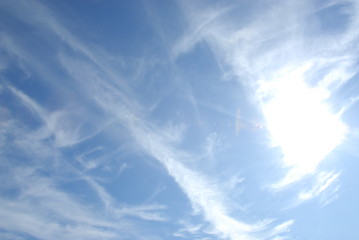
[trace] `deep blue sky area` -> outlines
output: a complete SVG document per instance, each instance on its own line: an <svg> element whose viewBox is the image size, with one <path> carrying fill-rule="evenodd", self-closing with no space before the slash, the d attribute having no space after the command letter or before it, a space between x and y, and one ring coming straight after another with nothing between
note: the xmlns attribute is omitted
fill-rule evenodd
<svg viewBox="0 0 359 240"><path fill-rule="evenodd" d="M137 239L152 240L316 240L359 239L359 224L357 219L359 195L357 184L359 145L358 105L359 95L358 75L359 1L320 0L191 1L187 0L169 1L31 0L1 0L0 5L0 240L92 239L127 240Z"/></svg>

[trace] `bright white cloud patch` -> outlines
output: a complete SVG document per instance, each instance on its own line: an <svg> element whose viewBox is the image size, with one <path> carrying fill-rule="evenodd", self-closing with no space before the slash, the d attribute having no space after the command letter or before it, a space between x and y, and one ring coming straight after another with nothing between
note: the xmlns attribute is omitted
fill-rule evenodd
<svg viewBox="0 0 359 240"><path fill-rule="evenodd" d="M333 113L326 101L331 93L325 89L317 87L311 87L306 84L303 77L305 72L302 68L286 71L272 80L260 82L259 94L261 94L262 108L266 123L267 128L271 136L272 145L280 147L283 157L283 161L284 167L290 168L287 176L281 181L273 186L275 188L280 188L299 180L304 176L314 172L321 161L341 143L344 139L346 131L346 127L340 119L338 114Z"/></svg>
<svg viewBox="0 0 359 240"><path fill-rule="evenodd" d="M310 1L280 1L275 4L270 2L262 2L261 8L250 4L249 11L244 13L249 24L240 25L234 20L229 22L227 16L213 14L220 9L227 9L225 5L211 6L198 4L195 10L184 5L183 8L191 24L188 33L183 39L198 39L194 41L188 41L186 46L180 41L175 49L178 53L178 48L185 52L201 44L201 40L205 40L216 56L219 66L226 76L231 76L236 78L253 93L252 99L258 103L258 109L263 115L264 125L268 131L270 146L280 150L281 155L279 159L283 168L282 174L273 174L273 189L282 189L292 183L302 180L304 176L316 176L319 172L318 167L345 139L348 128L341 118L343 112L352 104L344 103L340 111L333 107L335 97L356 74L356 55L349 49L358 39L357 27L358 19L352 11L357 11L358 2L326 1L321 4ZM329 24L328 20L336 17L338 22ZM233 7L240 8L240 4Z"/></svg>

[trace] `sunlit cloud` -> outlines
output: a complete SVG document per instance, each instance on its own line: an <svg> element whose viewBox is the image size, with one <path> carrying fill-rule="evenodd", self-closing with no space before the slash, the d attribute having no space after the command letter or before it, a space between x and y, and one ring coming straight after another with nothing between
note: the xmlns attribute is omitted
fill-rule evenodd
<svg viewBox="0 0 359 240"><path fill-rule="evenodd" d="M338 109L333 107L332 96L357 73L355 69L356 56L347 48L359 39L357 32L358 20L353 11L357 11L357 2L346 3L344 11L340 2L335 1L319 7L314 5L309 1L298 2L292 1L282 1L274 5L268 4L269 10L255 13L262 14L261 17L248 16L248 24L238 27L223 16L211 17L216 10L210 6L206 7L199 4L192 8L181 5L190 23L184 39L199 39L195 41L187 41L187 45L183 45L185 41L180 42L175 51L182 48L182 52L190 51L193 46L203 41L209 45L223 68L223 61L227 64L227 72L237 77L240 82L254 94L248 98L257 102L264 119L262 126L267 129L269 137L269 145L280 150L282 156L279 160L285 176L270 186L275 189L281 189L300 180L305 176L316 174L321 162L343 142L349 129L341 119L345 107ZM343 9L338 13L343 19L344 24L340 37L338 32L324 32L330 30L322 29L321 11L334 11L333 8ZM316 27L318 32L315 39L308 33L311 27ZM315 25L311 26L308 19L317 21ZM205 29L196 31L193 29L201 29L202 25L206 25ZM282 17L285 21L280 21L278 16ZM352 7L349 12L348 6Z"/></svg>
<svg viewBox="0 0 359 240"><path fill-rule="evenodd" d="M301 179L302 177L315 171L320 162L341 143L344 139L346 131L346 127L343 122L339 119L339 115L332 112L326 101L330 95L330 92L322 88L312 88L306 85L303 76L305 72L301 69L295 69L278 76L276 79L261 82L259 90L262 95L262 109L266 122L266 126L271 135L271 141L273 145L280 147L283 157L284 167L290 168L287 176L281 181L273 186L275 188L280 188Z"/></svg>

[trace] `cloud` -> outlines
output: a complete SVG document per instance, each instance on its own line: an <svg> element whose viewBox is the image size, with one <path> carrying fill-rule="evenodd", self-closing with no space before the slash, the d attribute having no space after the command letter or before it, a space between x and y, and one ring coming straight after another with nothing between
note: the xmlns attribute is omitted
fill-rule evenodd
<svg viewBox="0 0 359 240"><path fill-rule="evenodd" d="M57 147L68 147L79 143L83 141L93 137L97 134L102 131L107 124L101 125L104 123L98 122L101 124L100 127L87 128L83 127L91 120L94 121L98 120L92 116L92 114L80 108L67 108L60 110L56 110L52 112L49 112L42 107L32 99L21 91L9 86L9 88L16 97L32 112L39 118L44 122L44 128L37 130L41 137L46 138L52 135L54 136L55 143Z"/></svg>
<svg viewBox="0 0 359 240"><path fill-rule="evenodd" d="M165 221L169 219L160 211L167 209L165 205L155 204L147 204L132 206L120 206L121 204L116 203L117 201L98 183L93 179L87 176L82 176L86 181L96 192L99 197L103 203L108 214L113 216L118 219L120 219L128 216L135 217L145 220L152 221Z"/></svg>
<svg viewBox="0 0 359 240"><path fill-rule="evenodd" d="M188 32L184 37L179 39L177 43L173 46L172 50L172 54L174 58L178 57L182 54L189 52L194 46L203 40L203 36L206 36L206 34L211 34L211 25L216 24L216 20L220 19L222 17L231 10L231 6L216 6L216 11L213 11L213 9L204 7L201 11L197 11L195 14L197 14L196 17L190 19L187 23L189 25ZM178 2L179 6L185 9L186 14L191 13L189 14L194 14L194 13L190 11L194 8L195 4L184 4L184 2Z"/></svg>
<svg viewBox="0 0 359 240"><path fill-rule="evenodd" d="M1 224L1 227L9 231L20 232L26 233L39 239L46 239L50 238L55 239L71 238L71 237L79 239L96 239L100 238L105 239L113 239L117 236L113 232L94 226L81 225L63 226L59 223L55 223L53 219L50 219L32 211L32 206L24 204L17 204L1 201L3 207L0 209L0 214L3 219L7 219L7 221ZM43 226L47 226L45 230Z"/></svg>
<svg viewBox="0 0 359 240"><path fill-rule="evenodd" d="M42 177L37 174L35 169L18 167L12 170L13 181L13 185L18 188L19 196L17 199L2 197L0 200L1 204L0 213L2 219L7 219L7 221L1 221L0 228L10 231L26 233L40 239L61 239L71 237L82 239L94 239L98 238L109 239L114 239L117 235L116 231L117 227L113 222L107 220L99 215L94 214L80 203L74 201L72 197L66 193L58 190L54 186L54 182L46 177ZM6 187L3 184L2 188ZM43 228L46 224L46 229Z"/></svg>
<svg viewBox="0 0 359 240"><path fill-rule="evenodd" d="M66 238L87 239L116 239L127 236L138 235L140 231L135 229L133 224L140 225L142 221L166 221L167 217L164 213L166 206L157 204L122 205L108 193L106 189L89 176L78 170L66 159L61 149L65 145L57 144L51 144L47 139L50 134L57 134L54 127L51 132L47 128L50 122L47 118L49 114L29 97L17 89L10 87L11 91L21 102L25 106L43 121L39 128L32 130L26 126L28 119L17 118L16 114L10 109L2 108L1 121L2 128L1 135L1 164L3 171L0 189L2 196L0 200L0 216L9 220L0 224L0 228L12 232L16 232L15 236L27 234L40 239L62 239ZM83 181L89 185L104 205L104 209L85 201L79 199L80 193L74 192L69 189L62 189L58 188L65 182L78 181ZM8 196L8 192L14 192L15 195ZM45 134L41 134L41 129L45 129ZM44 232L43 228L44 225L48 226ZM122 169L127 165L120 165ZM71 118L77 117L70 114ZM92 210L96 207L96 211Z"/></svg>
<svg viewBox="0 0 359 240"><path fill-rule="evenodd" d="M226 193L221 190L216 184L208 180L205 175L188 168L183 164L190 155L175 148L167 144L166 136L156 134L161 131L153 130L143 122L134 122L130 128L133 135L140 147L144 149L149 154L162 163L169 173L175 180L190 200L195 211L203 214L205 218L213 226L212 234L217 234L223 238L236 239L259 239L255 236L261 235L266 236L263 232L270 226L270 221L265 220L257 223L248 223L238 220L230 215L230 210L227 205L225 199Z"/></svg>
<svg viewBox="0 0 359 240"><path fill-rule="evenodd" d="M173 233L173 236L186 239L191 238L191 239L199 237L202 239L215 239L215 236L212 236L215 234L211 228L208 224L202 223L194 223L187 219L185 220L180 220L178 224L181 226L179 230Z"/></svg>
<svg viewBox="0 0 359 240"><path fill-rule="evenodd" d="M222 196L223 192L206 178L205 176L185 166L182 162L191 157L189 153L176 149L171 143L173 142L169 136L180 136L183 128L170 128L170 134L163 129L158 128L141 118L141 113L135 100L122 93L120 89L109 88L106 82L102 81L97 81L96 75L97 71L90 70L91 62L76 60L70 56L62 55L60 59L63 66L74 79L81 82L85 79L88 93L92 96L96 103L117 118L121 124L127 128L139 149L140 149L160 162L175 180L187 196L196 210L204 215L205 219L212 224L216 233L225 238L238 239L256 239L253 235L258 232L262 231L266 226L265 222L261 222L254 224L250 224L237 220L229 215L229 210L226 206ZM172 131L179 131L178 133ZM104 77L103 80L108 78Z"/></svg>
<svg viewBox="0 0 359 240"><path fill-rule="evenodd" d="M330 172L325 172L323 171L318 174L316 179L316 183L314 185L310 190L306 191L300 193L298 197L300 201L308 200L321 195L323 196L320 200L324 206L325 205L327 204L332 200L339 188L338 186L333 186L333 183L337 182L340 175L340 173ZM331 187L333 191L329 191L329 187Z"/></svg>
<svg viewBox="0 0 359 240"><path fill-rule="evenodd" d="M140 231L133 226L140 225L139 221L163 221L168 220L164 214L165 206L156 204L122 206L99 184L92 178L83 174L70 166L55 149L51 149L46 155L35 153L38 159L24 162L16 166L11 162L15 161L8 152L1 152L1 165L3 170L0 190L2 194L0 212L1 219L8 219L0 223L0 228L21 234L27 234L40 239L62 239L66 238L87 239L116 239L127 236L138 235ZM90 198L83 199L80 192L59 188L64 182L83 180L91 187L104 205L104 209L92 203L87 202ZM26 146L30 148L41 144L33 141ZM57 158L57 163L61 165L61 170L58 169L54 156ZM11 146L8 142L4 142L6 147ZM46 231L42 228L46 225Z"/></svg>
<svg viewBox="0 0 359 240"><path fill-rule="evenodd" d="M241 84L252 95L247 96L255 101L265 120L264 125L268 131L270 139L270 146L279 148L282 153L282 165L285 172L284 178L271 186L276 189L281 189L302 179L309 174L318 174L318 167L325 158L343 142L347 132L347 127L340 118L340 113L332 108L331 96L348 82L356 73L357 56L353 50L358 38L358 3L354 1L347 2L333 1L326 5L315 5L310 1L280 1L275 4L263 1L262 3L249 6L244 5L250 13L244 24L240 25L235 21L219 14L212 18L218 10L219 6L198 3L194 4L180 4L188 22L188 28L174 51L175 56L178 52L185 53L190 51L193 45L202 41L208 45L216 57L218 62L222 63L230 74L236 77ZM332 31L322 25L327 21L321 13L331 7L335 9L342 9L344 3L345 11L340 13L337 17L344 22L340 31ZM192 29L202 29L196 32ZM183 42L187 43L183 48Z"/></svg>
<svg viewBox="0 0 359 240"><path fill-rule="evenodd" d="M274 236L276 236L280 238L281 238L285 239L284 238L283 236L278 236L276 235L278 235L289 232L290 230L290 226L294 224L294 221L293 220L289 220L287 221L282 223L276 226L272 229L272 233L270 233ZM275 237L274 239L276 239Z"/></svg>
<svg viewBox="0 0 359 240"><path fill-rule="evenodd" d="M154 204L150 204L152 205L145 205L132 207L128 207L115 211L115 215L120 216L131 216L140 218L145 220L154 221L161 221L163 222L168 220L168 218L159 211L164 210L167 208L165 205Z"/></svg>
<svg viewBox="0 0 359 240"><path fill-rule="evenodd" d="M226 201L226 193L214 182L209 180L208 176L198 170L192 169L184 164L187 159L191 159L193 155L174 146L176 142L181 142L186 127L178 125L161 128L146 120L143 108L122 77L96 48L91 48L73 34L57 19L55 14L39 2L18 1L16 4L10 1L6 1L1 4L24 22L51 35L56 40L53 44L60 42L67 45L71 50L59 50L56 59L68 77L81 87L83 95L87 96L87 104L96 106L126 129L138 149L155 159L162 165L181 188L190 201L196 213L201 213L208 222L212 225L214 233L224 238L250 240L255 240L266 229L270 227L270 222L265 220L252 223L248 223L244 220L239 220L231 214L231 210ZM20 201L13 202L7 199L2 199L1 217L10 217L10 221L2 225L3 228L13 231L17 230L28 233L41 239L62 239L66 238L81 239L109 239L117 237L127 225L131 226L131 222L123 221L118 224L109 213L113 212L115 216L121 219L127 216L134 216L145 220L166 221L166 217L162 212L166 207L158 203L131 207L118 207L112 196L99 184L94 180L82 174L75 173L86 181L96 193L107 211L101 212L98 216L75 200L72 195L56 188L56 183L44 176L37 176L32 170L18 173L19 186L24 188L20 196L27 201ZM13 87L12 92L43 121L47 130L45 136L53 133L55 140L55 146L54 151L74 145L94 136L98 132L94 131L87 135L81 135L81 122L76 121L80 115L75 112L79 109L72 110L63 109L52 112L46 110L24 93ZM218 38L224 30L212 31L212 23L218 23L222 13L226 12L228 8L218 11L209 11L200 16L199 21L195 23L193 34L172 53L176 56L188 50L198 40L196 36L209 36L213 43L224 38ZM216 144L212 139L208 148L212 154L212 143ZM49 227L42 232L45 222ZM27 60L30 53L22 57ZM70 226L62 221L74 223ZM34 212L34 205L39 212ZM217 47L224 43L218 42ZM228 36L232 39L238 36ZM26 61L30 66L32 61ZM85 117L89 116L85 110Z"/></svg>
<svg viewBox="0 0 359 240"><path fill-rule="evenodd" d="M266 125L271 135L271 141L273 145L281 148L284 166L290 168L289 172L283 180L272 186L275 188L281 188L299 180L304 176L315 171L319 163L343 141L346 131L346 127L336 115L332 114L328 106L324 102L328 97L328 92L318 88L309 88L299 76L304 74L295 70L270 82L263 82L266 93L262 105L262 109L266 121Z"/></svg>

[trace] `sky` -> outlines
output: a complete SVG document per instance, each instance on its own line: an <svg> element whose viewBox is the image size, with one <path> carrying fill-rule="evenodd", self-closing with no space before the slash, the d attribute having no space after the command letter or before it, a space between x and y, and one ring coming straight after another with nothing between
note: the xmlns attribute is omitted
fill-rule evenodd
<svg viewBox="0 0 359 240"><path fill-rule="evenodd" d="M0 239L9 240L77 239L144 240L314 240L359 239L359 191L357 182L359 149L359 65L359 1L329 0L239 0L235 1L145 0L122 1L108 0L0 0Z"/></svg>

